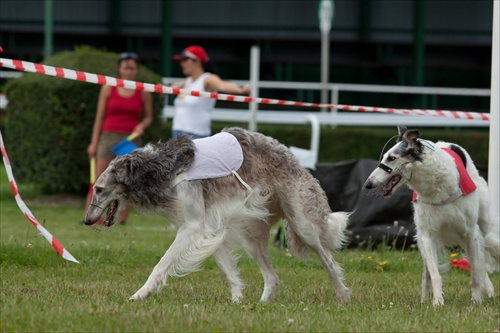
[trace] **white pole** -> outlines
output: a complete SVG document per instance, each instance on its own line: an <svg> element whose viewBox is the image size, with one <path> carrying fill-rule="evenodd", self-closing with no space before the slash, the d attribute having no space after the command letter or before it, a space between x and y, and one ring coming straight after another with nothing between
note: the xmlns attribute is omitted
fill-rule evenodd
<svg viewBox="0 0 500 333"><path fill-rule="evenodd" d="M260 48L257 46L252 46L250 58L251 58L250 69L250 84L251 88L250 97L255 98L259 96L259 89L258 82L259 84L260 60ZM249 131L257 131L257 118L258 104L255 102L250 102L249 105L250 118L249 119Z"/></svg>
<svg viewBox="0 0 500 333"><path fill-rule="evenodd" d="M333 19L334 7L333 1L329 0L321 0L319 4L318 12L319 24L321 35L321 82L323 86L321 93L321 104L328 104L328 92L329 70L329 39L332 22ZM326 108L322 108L321 112L325 112L328 110Z"/></svg>
<svg viewBox="0 0 500 333"><path fill-rule="evenodd" d="M491 202L490 206L493 219L498 219L500 215L500 210L499 206L500 200L500 162L499 141L500 137L499 133L500 129L500 65L499 67L500 58L500 2L493 0L493 16L492 39L492 56L491 79L490 114L489 156L488 171L488 179Z"/></svg>
<svg viewBox="0 0 500 333"><path fill-rule="evenodd" d="M329 71L329 35L330 35L329 31L323 32L322 30L321 34L322 38L321 47L321 82L323 86L321 93L321 104L328 104L328 93ZM326 108L322 108L321 112L326 112L327 110Z"/></svg>
<svg viewBox="0 0 500 333"><path fill-rule="evenodd" d="M311 148L310 148L314 155L314 165L316 165L318 160L319 153L320 133L320 125L318 117L314 114L307 115L312 127L311 138Z"/></svg>

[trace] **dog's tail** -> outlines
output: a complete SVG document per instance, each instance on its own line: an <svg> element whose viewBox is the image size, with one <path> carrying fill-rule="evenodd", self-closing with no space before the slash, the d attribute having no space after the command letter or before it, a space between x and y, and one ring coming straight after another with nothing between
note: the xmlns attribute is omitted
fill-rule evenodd
<svg viewBox="0 0 500 333"><path fill-rule="evenodd" d="M330 214L328 218L327 225L328 229L322 240L322 244L331 251L340 250L347 242L348 238L346 232L347 227L349 222L349 217L352 213L344 212L335 212Z"/></svg>
<svg viewBox="0 0 500 333"><path fill-rule="evenodd" d="M485 243L486 261L489 266L489 271L500 271L500 217L493 217L492 222L491 229L485 238Z"/></svg>
<svg viewBox="0 0 500 333"><path fill-rule="evenodd" d="M334 213L330 213L325 219L326 224L310 226L312 230L306 233L311 233L311 239L318 236L313 234L318 232L321 245L327 250L330 251L334 251L339 249L346 244L348 237L347 239L346 231L349 220L350 213L344 212L336 212ZM291 228L288 223L285 223L285 232L287 245L293 255L299 257L309 254L311 249Z"/></svg>

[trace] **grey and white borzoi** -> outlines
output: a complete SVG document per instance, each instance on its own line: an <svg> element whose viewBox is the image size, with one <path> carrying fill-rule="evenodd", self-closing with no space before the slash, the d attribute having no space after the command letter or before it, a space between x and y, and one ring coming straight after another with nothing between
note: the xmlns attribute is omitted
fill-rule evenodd
<svg viewBox="0 0 500 333"><path fill-rule="evenodd" d="M458 145L440 141L436 143L420 139L418 130L408 130L402 126L398 126L399 134L398 142L384 154L379 166L371 174L364 185L373 194L388 197L405 185L414 191L414 219L417 231L417 243L424 262L422 280L422 302L428 299L430 292L430 284L432 284L433 298L432 302L434 306L444 305L442 281L438 268L438 253L443 246L459 246L466 252L471 264L472 300L481 304L483 293L488 297L494 297L494 289L487 272L487 266L497 269L500 262L500 224L498 216L491 216L488 187L486 182L479 174L469 154Z"/></svg>
<svg viewBox="0 0 500 333"><path fill-rule="evenodd" d="M210 139L193 140L187 136L181 136L163 143L149 144L126 155L115 158L95 183L92 203L87 212L85 220L88 225L95 224L107 208L107 213L104 224L108 226L114 223L115 215L129 203L142 211L155 213L165 216L178 227L176 238L154 269L145 284L130 299L134 300L146 298L166 284L168 276L182 276L199 269L200 264L208 257L213 255L219 267L224 273L231 288L232 300L238 302L243 298L242 291L244 286L236 267L237 259L232 251L241 245L258 264L264 280L264 290L260 301L272 300L280 281L270 262L267 247L271 227L282 218L286 220L285 228L288 246L293 255L302 255L311 250L317 253L334 286L337 297L343 302L349 302L350 290L343 285L342 270L330 252L340 248L345 240L345 231L348 221L348 214L341 212L332 213L323 190L316 179L300 165L290 151L276 140L258 133L236 128L229 128L211 138L223 141L216 142L216 153L203 161L199 157L205 153L205 145ZM229 169L212 176L210 170L225 150L233 150L241 155L240 162L223 161L223 168ZM193 169L198 169L202 176L192 176Z"/></svg>

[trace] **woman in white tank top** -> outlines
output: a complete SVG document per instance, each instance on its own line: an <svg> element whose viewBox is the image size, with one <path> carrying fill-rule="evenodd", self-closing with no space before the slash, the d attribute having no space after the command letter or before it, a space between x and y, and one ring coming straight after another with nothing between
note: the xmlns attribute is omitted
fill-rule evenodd
<svg viewBox="0 0 500 333"><path fill-rule="evenodd" d="M250 86L241 87L231 82L223 80L216 74L214 66L209 60L208 56L204 49L200 46L190 46L183 50L182 53L173 57L174 61L180 62L183 72L186 78L183 82L173 85L173 87L204 92L222 92L230 94L247 95L250 93ZM175 113L173 120L172 133L172 138L182 134L189 134L193 139L205 137L211 135L211 113L217 100L208 98L182 95L176 97L174 101Z"/></svg>

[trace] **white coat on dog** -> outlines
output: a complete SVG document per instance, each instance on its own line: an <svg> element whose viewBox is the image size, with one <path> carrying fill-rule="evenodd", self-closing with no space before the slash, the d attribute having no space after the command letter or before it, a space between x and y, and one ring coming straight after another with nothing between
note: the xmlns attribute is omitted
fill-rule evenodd
<svg viewBox="0 0 500 333"><path fill-rule="evenodd" d="M379 165L370 175L364 185L374 195L389 196L405 185L415 192L417 199L413 202L417 244L423 259L422 292L421 298L423 303L429 298L431 283L433 294L432 305L437 306L443 305L442 279L438 269L438 254L443 246L460 246L466 253L471 265L471 284L473 301L481 304L483 294L490 298L494 296L494 289L488 275L488 268L498 268L500 261L500 224L498 216L491 216L489 194L487 183L479 174L469 154L461 147L455 144L440 141L436 143L420 139L418 130L408 130L402 126L398 126L399 134L398 142L384 154ZM466 173L460 174L458 166L462 162Z"/></svg>

